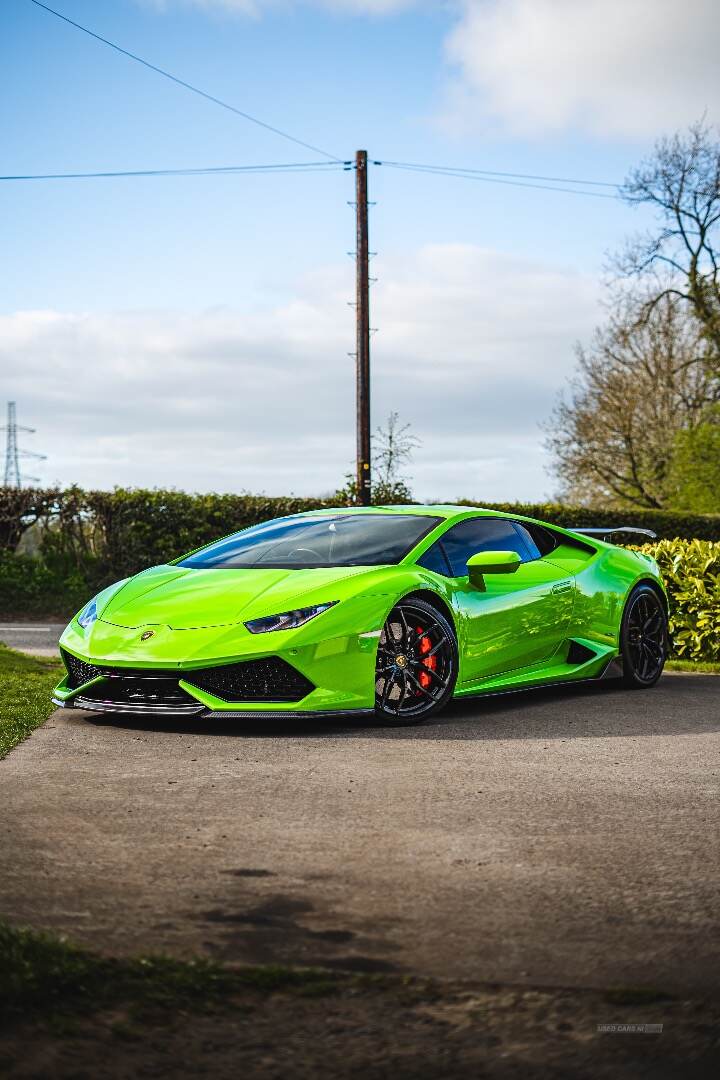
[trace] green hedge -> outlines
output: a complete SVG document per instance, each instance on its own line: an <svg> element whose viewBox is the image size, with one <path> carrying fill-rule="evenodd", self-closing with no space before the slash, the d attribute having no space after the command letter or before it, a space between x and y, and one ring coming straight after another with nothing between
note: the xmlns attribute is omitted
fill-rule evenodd
<svg viewBox="0 0 720 1080"><path fill-rule="evenodd" d="M106 585L150 565L162 563L222 535L274 517L332 505L331 501L296 497L276 498L246 494L217 494L197 495L165 490L117 489L111 492L70 489L28 489L0 488L0 615L65 615L77 609L85 598ZM563 526L614 526L627 523L652 529L661 537L720 541L720 515L702 516L653 511L615 511L550 504L484 504L504 512L534 517ZM482 505L470 500L456 500L469 506Z"/></svg>
<svg viewBox="0 0 720 1080"><path fill-rule="evenodd" d="M639 549L653 555L658 563L668 592L670 611L670 628L674 655L682 659L697 661L720 661L720 543L702 541L664 540L656 544L645 545Z"/></svg>
<svg viewBox="0 0 720 1080"><path fill-rule="evenodd" d="M551 503L524 504L514 503L480 503L463 499L463 505L483 506L512 514L532 517L565 528L601 527L608 528L629 525L652 530L661 539L681 538L720 541L720 514L706 515L695 515L677 511L627 509L623 510L586 507L574 507Z"/></svg>
<svg viewBox="0 0 720 1080"><path fill-rule="evenodd" d="M83 575L80 571L64 572L56 568L51 569L40 559L0 551L0 617L17 617L33 616L66 618L78 610L97 589L92 574Z"/></svg>
<svg viewBox="0 0 720 1080"><path fill-rule="evenodd" d="M195 495L168 490L118 489L111 492L70 489L18 489L0 487L0 615L69 615L98 589L151 565L163 563L220 536L275 517L330 505L323 500L224 494Z"/></svg>

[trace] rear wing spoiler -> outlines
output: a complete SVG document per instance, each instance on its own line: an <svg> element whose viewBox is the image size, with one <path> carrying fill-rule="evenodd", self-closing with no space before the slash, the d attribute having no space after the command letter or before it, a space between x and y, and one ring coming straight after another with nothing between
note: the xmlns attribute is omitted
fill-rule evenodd
<svg viewBox="0 0 720 1080"><path fill-rule="evenodd" d="M620 527L590 528L575 528L570 531L612 543L612 537L619 534L623 536L636 536L651 540L657 539L657 534L651 530L647 529L629 526L618 526Z"/></svg>

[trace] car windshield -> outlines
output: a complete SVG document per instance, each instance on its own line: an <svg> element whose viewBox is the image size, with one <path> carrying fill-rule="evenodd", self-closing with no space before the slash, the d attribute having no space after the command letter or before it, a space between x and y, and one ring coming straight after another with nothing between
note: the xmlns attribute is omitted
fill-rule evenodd
<svg viewBox="0 0 720 1080"><path fill-rule="evenodd" d="M217 542L180 560L177 566L207 569L262 568L298 569L397 564L426 535L443 519L423 515L399 514L349 514L282 519L255 526Z"/></svg>

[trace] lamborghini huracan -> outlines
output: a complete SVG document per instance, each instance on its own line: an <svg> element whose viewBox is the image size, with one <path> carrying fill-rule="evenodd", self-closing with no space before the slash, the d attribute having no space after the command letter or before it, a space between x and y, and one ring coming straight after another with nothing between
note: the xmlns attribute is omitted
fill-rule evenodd
<svg viewBox="0 0 720 1080"><path fill-rule="evenodd" d="M452 699L566 682L615 678L631 689L652 687L660 677L668 650L668 601L656 562L646 554L608 542L616 532L640 533L644 530L567 529L521 517L467 506L409 506L326 509L279 518L236 532L165 565L153 567L104 589L74 617L59 640L66 674L53 693L56 705L100 712L207 718L373 715L385 723L417 723L433 715Z"/></svg>

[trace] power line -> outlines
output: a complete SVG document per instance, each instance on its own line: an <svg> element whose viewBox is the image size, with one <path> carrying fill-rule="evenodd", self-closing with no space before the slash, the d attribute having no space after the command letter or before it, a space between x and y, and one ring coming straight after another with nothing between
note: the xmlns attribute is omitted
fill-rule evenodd
<svg viewBox="0 0 720 1080"><path fill-rule="evenodd" d="M337 156L302 140L224 101L133 53L110 40L98 34L38 0L30 0L31 3L114 50L188 90L252 123L294 143L334 161L340 160Z"/></svg>
<svg viewBox="0 0 720 1080"><path fill-rule="evenodd" d="M184 176L222 175L274 173L300 173L311 174L351 170L355 167L352 161L332 161L324 162L308 162L265 164L239 166L233 165L223 166L83 172L32 174L16 174L0 175L0 182L36 181ZM383 161L374 161L374 165L398 169L507 185L606 198L619 199L618 195L589 191L538 183L501 179L505 174L480 175L473 171L465 171L436 166L429 167L407 163ZM584 181L590 183L607 185L599 181ZM577 183L581 181L567 181Z"/></svg>
<svg viewBox="0 0 720 1080"><path fill-rule="evenodd" d="M316 162L314 163L295 163L264 165L206 167L167 169L155 169L45 174L28 174L0 175L0 181L31 181L113 178L218 175L231 175L265 173L304 173L308 174L332 172L350 169L352 162Z"/></svg>
<svg viewBox="0 0 720 1080"><path fill-rule="evenodd" d="M379 161L374 163L392 168L423 173L430 175L445 176L480 182L491 183L518 187L552 191L563 193L615 200L619 200L621 196L617 194L571 188L519 180L503 179L494 176L473 174L448 168L434 167L428 167L408 164L384 162Z"/></svg>
<svg viewBox="0 0 720 1080"><path fill-rule="evenodd" d="M505 179L488 175L477 175L447 168L434 167L430 168L417 165L383 162L374 163L392 168L423 173L458 178L475 181L558 192L617 200L621 199L619 195L593 191L563 187L526 181Z"/></svg>
<svg viewBox="0 0 720 1080"><path fill-rule="evenodd" d="M438 165L431 164L388 161L373 161L373 165L382 165L398 167L421 169L431 171L449 171L454 173L469 174L503 178L509 178L556 183L597 186L618 189L622 185L614 182L532 174L512 172L503 172L494 170Z"/></svg>

